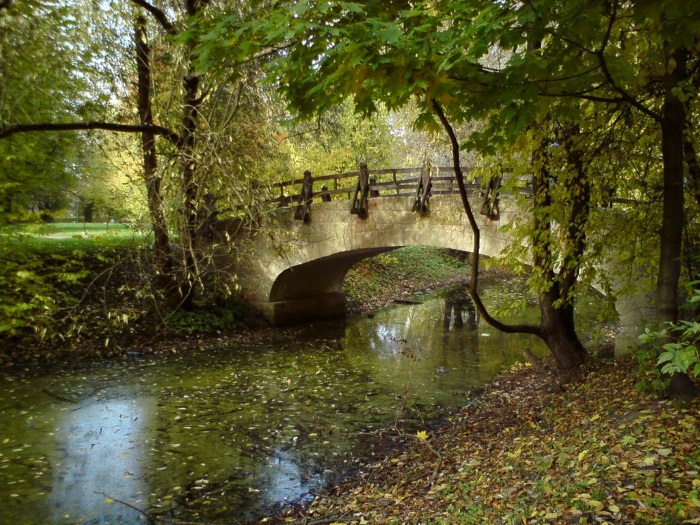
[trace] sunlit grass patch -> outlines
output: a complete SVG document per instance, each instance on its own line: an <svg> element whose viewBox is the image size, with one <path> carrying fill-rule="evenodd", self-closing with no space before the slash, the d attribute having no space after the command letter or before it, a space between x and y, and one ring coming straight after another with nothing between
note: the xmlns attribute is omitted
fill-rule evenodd
<svg viewBox="0 0 700 525"><path fill-rule="evenodd" d="M29 223L16 225L6 225L0 228L0 244L7 249L37 253L50 250L58 250L64 252L69 252L73 250L97 250L102 248L135 247L143 243L146 238L144 233L132 228L128 224L96 223Z"/></svg>

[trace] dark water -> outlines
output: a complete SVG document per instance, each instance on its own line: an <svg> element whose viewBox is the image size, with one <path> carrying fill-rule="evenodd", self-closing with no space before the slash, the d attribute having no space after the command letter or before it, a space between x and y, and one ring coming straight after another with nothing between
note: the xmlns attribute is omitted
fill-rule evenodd
<svg viewBox="0 0 700 525"><path fill-rule="evenodd" d="M374 431L387 428L410 432L427 429L436 418L469 402L470 393L519 358L521 349L527 345L536 353L545 353L537 341L527 336L504 336L477 320L462 297L447 292L415 298L424 303L395 307L350 322L309 325L306 334L273 346L257 345L223 348L215 352L192 350L183 355L153 356L87 364L79 368L58 366L49 373L4 372L0 379L0 524L125 524L146 523L144 513L164 523L176 520L231 524L281 504L307 501L312 491L365 463ZM593 333L603 301L593 297L584 301L581 318L583 338ZM512 301L514 292L504 285L488 294L491 305Z"/></svg>

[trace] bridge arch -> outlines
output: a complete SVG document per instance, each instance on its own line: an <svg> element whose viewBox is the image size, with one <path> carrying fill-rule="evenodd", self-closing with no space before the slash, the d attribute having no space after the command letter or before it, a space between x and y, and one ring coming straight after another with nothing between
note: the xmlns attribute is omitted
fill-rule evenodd
<svg viewBox="0 0 700 525"><path fill-rule="evenodd" d="M409 197L388 197L369 200L366 219L349 213L349 201L337 201L314 204L307 222L295 220L293 210L282 210L280 236L275 241L256 244L257 251L250 260L255 262L246 274L246 291L249 299L272 324L285 324L317 318L342 316L345 311L345 301L342 289L343 280L351 266L365 258L406 246L423 245L447 248L468 252L473 251L473 237L459 195L445 195L430 200L430 209L426 215L412 211L413 198ZM499 230L500 226L512 220L515 212L502 203L499 218L478 215L481 237L481 255L496 256L508 245L508 238Z"/></svg>

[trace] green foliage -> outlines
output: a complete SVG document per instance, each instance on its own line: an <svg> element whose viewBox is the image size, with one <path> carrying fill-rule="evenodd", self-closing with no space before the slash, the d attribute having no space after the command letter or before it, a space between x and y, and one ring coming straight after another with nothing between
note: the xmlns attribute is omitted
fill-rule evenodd
<svg viewBox="0 0 700 525"><path fill-rule="evenodd" d="M14 336L33 332L42 337L50 334L53 318L60 304L72 303L74 299L65 292L65 284L78 284L88 276L87 272L81 267L79 257L64 258L59 253L45 259L36 257L30 252L16 250L16 244L10 250L7 244L0 249L1 271L0 278L0 336Z"/></svg>
<svg viewBox="0 0 700 525"><path fill-rule="evenodd" d="M669 376L675 373L684 373L694 377L700 376L700 356L698 349L700 342L700 323L697 319L692 321L681 320L675 323L668 323L659 332L648 329L640 337L640 341L644 344L657 348L660 344L662 349L656 360L656 365L660 367L661 373ZM690 301L691 304L700 303L700 289L695 289Z"/></svg>
<svg viewBox="0 0 700 525"><path fill-rule="evenodd" d="M67 4L41 0L31 0L27 2L12 3L0 12L0 115L3 126L20 123L57 122L76 118L84 113L96 91L89 86L86 66L90 61L90 50L84 47L84 12L77 9L71 9ZM51 215L67 206L80 177L86 145L84 138L78 135L61 133L30 133L11 136L0 140L0 218L4 220L21 218L29 211L36 211Z"/></svg>
<svg viewBox="0 0 700 525"><path fill-rule="evenodd" d="M194 312L179 310L171 315L168 319L168 325L177 331L189 334L209 334L218 332L226 326L226 318L208 311Z"/></svg>
<svg viewBox="0 0 700 525"><path fill-rule="evenodd" d="M634 353L637 363L637 368L636 372L638 379L636 385L636 389L641 392L646 392L656 396L661 396L668 385L670 378L662 375L657 363L659 354L656 342L656 334L649 330L640 336L640 340L642 344L635 348Z"/></svg>
<svg viewBox="0 0 700 525"><path fill-rule="evenodd" d="M700 358L697 345L700 340L700 324L696 321L691 322L685 321L681 321L671 328L671 332L679 339L675 342L671 343L667 343L663 345L664 352L662 352L658 359L657 364L661 366L661 371L666 374L681 373L686 373L692 376L696 377L700 375ZM659 333L659 337L665 337L667 333L663 330Z"/></svg>
<svg viewBox="0 0 700 525"><path fill-rule="evenodd" d="M132 245L135 241L133 234L120 225L111 225L113 235L105 236L105 224L91 224L47 225L38 223L19 227L4 227L0 232L0 339L13 338L17 341L66 339L80 332L81 327L70 327L71 308L80 302L86 290L101 269L109 267L114 261L114 248ZM86 230L94 234L83 237ZM51 234L62 236L55 239ZM117 235L119 231L128 235Z"/></svg>
<svg viewBox="0 0 700 525"><path fill-rule="evenodd" d="M307 169L315 175L355 171L362 162L366 163L371 167L384 167L392 165L393 142L385 111L367 118L362 118L354 112L351 104L345 103L331 110L317 120L316 125L306 122L293 124L284 134L285 139L281 146L282 151L287 154L291 163L289 168L297 177Z"/></svg>

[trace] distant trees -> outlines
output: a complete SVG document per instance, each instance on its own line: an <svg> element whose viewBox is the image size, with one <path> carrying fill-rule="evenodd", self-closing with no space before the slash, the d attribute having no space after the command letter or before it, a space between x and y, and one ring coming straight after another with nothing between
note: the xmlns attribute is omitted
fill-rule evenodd
<svg viewBox="0 0 700 525"><path fill-rule="evenodd" d="M0 9L0 113L4 127L11 122L22 120L34 122L54 119L63 112L78 116L90 102L85 92L87 86L79 76L71 82L67 71L72 63L83 61L85 50L69 44L68 39L75 35L80 20L69 21L66 11L59 6L29 1ZM0 215L17 217L29 210L49 214L67 206L71 191L77 183L85 144L57 134L45 134L41 136L13 136L0 142ZM40 57L48 61L46 69L41 71L35 66Z"/></svg>
<svg viewBox="0 0 700 525"><path fill-rule="evenodd" d="M192 50L186 40L176 40L205 9L236 11L240 6L213 5L205 1L192 0L181 4L136 0L126 5L87 5L81 2L33 0L27 3L9 3L0 10L3 43L0 61L0 203L5 219L10 211L60 207L66 199L80 202L83 210L116 205L115 192L123 197L124 182L133 183L133 168L140 163L142 195L149 211L148 221L154 234L155 267L161 284L173 292L174 305L190 306L206 265L198 241L202 226L215 215L236 209L236 198L247 189L250 180L264 178L275 154L275 124L272 120L274 100L258 83L255 63L249 62L205 79L191 64ZM133 193L111 214L122 217L140 206L130 206Z"/></svg>

